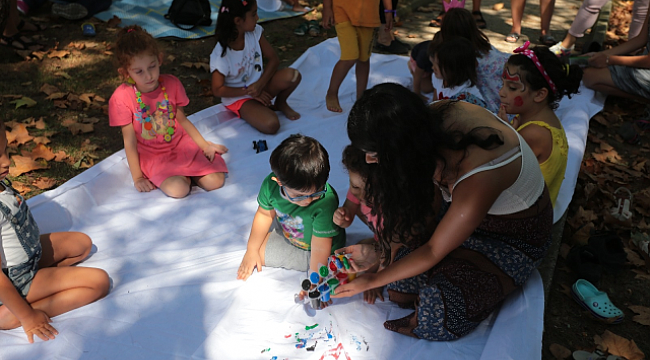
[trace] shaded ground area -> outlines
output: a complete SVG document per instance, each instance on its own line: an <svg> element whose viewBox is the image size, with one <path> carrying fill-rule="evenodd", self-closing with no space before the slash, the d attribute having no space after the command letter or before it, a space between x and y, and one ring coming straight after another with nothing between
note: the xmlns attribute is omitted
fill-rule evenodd
<svg viewBox="0 0 650 360"><path fill-rule="evenodd" d="M106 112L107 100L121 81L111 61L111 43L115 38L117 21L106 23L95 21L97 37L83 38L80 23L51 19L47 6L30 19L48 26L48 30L31 36L45 45L41 52L16 52L6 47L0 47L0 118L8 124L12 141L9 149L16 166L11 178L19 189L29 197L62 184L88 167L123 148L122 137L119 129L109 127ZM644 105L610 97L603 113L592 119L588 145L565 229L563 250L556 269L547 304L543 345L543 359L565 358L576 349L593 350L599 342L611 351L635 360L643 357L624 341L632 339L643 353L650 354L650 343L647 339L650 332L650 278L639 256L628 250L628 262L616 273L604 273L600 287L626 315L622 324L608 325L595 321L570 298L567 290L577 278L564 257L571 246L587 242L589 228L614 230L626 244L632 233L648 232L650 211L650 181L646 161L650 148L643 122L632 128L632 135L639 134L631 144L620 136L618 131L643 115ZM213 38L199 40L160 40L166 58L161 71L179 76L191 101L185 112L190 114L218 103L210 92L209 55L214 45ZM276 49L284 67L296 60L307 48L336 35L332 29L316 37L294 35L293 30L304 21L321 17L316 11L301 17L264 23L265 34ZM497 1L483 1L483 13L488 25L486 32L495 46L504 51L510 51L527 39L536 39L538 35L539 11L538 3L527 3L523 34L519 44L507 44L502 40L510 28L508 3L500 11ZM438 30L427 25L437 13L441 5L418 0L403 0L400 10L401 20L395 31L403 41L413 44L430 38ZM614 191L623 186L633 192L632 221L625 223L615 221L607 214L614 205ZM559 40L564 36L579 6L578 1L558 0L552 34ZM608 44L612 45L623 41L631 6L629 2L615 4ZM607 335L606 330L616 334L620 339Z"/></svg>

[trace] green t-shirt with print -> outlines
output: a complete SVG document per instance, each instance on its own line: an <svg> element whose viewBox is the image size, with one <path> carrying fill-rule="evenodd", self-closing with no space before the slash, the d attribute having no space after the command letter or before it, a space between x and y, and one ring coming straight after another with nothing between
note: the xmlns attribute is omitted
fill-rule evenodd
<svg viewBox="0 0 650 360"><path fill-rule="evenodd" d="M326 184L327 191L321 198L304 207L292 203L281 194L280 186L271 178L276 176L272 172L264 180L258 195L258 205L266 210L275 210L276 218L282 229L284 236L293 245L304 250L311 250L311 242L312 236L321 237L332 237L332 253L345 245L345 230L333 223L333 215L340 203L336 192L330 184Z"/></svg>

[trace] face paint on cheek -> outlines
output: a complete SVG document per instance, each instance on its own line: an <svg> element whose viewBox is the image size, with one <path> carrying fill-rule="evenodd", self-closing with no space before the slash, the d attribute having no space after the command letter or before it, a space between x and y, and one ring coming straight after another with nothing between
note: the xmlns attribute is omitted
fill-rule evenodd
<svg viewBox="0 0 650 360"><path fill-rule="evenodd" d="M523 104L523 100L521 96L516 96L518 97L515 97L514 101L514 105L518 107L522 106Z"/></svg>
<svg viewBox="0 0 650 360"><path fill-rule="evenodd" d="M515 72L514 74L511 74L508 68L509 67L504 67L504 69L502 75L504 82L508 81L513 82L519 84L521 84L522 91L523 93L526 89L525 85L521 80L521 78L519 74Z"/></svg>

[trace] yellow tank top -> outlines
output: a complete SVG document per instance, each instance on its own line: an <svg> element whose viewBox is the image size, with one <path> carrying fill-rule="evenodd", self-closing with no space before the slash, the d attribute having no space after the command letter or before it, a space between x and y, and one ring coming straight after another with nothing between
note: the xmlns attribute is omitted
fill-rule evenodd
<svg viewBox="0 0 650 360"><path fill-rule="evenodd" d="M552 205L554 206L562 183L564 179L567 164L568 150L568 143L565 132L563 128L555 128L544 122L538 121L530 121L520 126L517 130L518 132L529 125L534 124L548 129L551 133L553 141L553 145L551 153L547 160L540 164L540 167L551 197Z"/></svg>

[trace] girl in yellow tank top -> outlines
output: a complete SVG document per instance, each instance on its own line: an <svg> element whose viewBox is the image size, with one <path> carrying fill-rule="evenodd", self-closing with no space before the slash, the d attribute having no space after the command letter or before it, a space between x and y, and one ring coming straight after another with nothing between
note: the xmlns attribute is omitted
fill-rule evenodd
<svg viewBox="0 0 650 360"><path fill-rule="evenodd" d="M517 114L511 123L527 142L538 159L553 205L557 197L563 180L567 162L568 144L562 124L554 112L563 95L570 96L578 92L582 76L582 69L576 65L570 66L562 63L545 45L528 49L529 41L524 46L517 48L504 67L502 76L503 85L499 93L501 101L499 116L507 122L508 114Z"/></svg>

